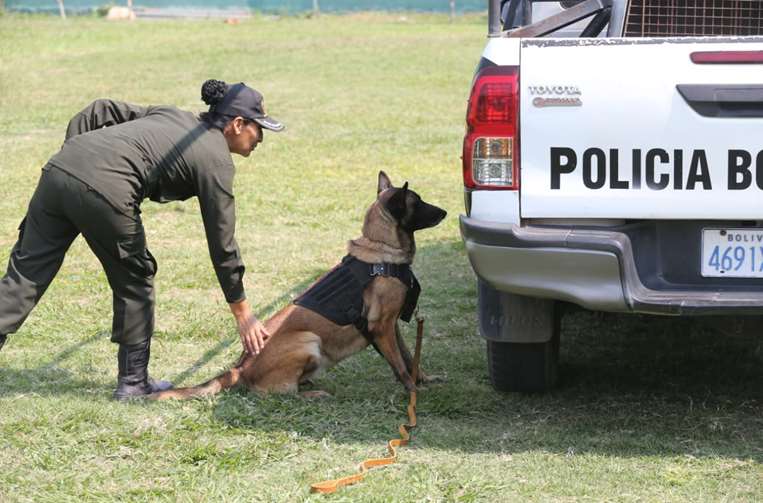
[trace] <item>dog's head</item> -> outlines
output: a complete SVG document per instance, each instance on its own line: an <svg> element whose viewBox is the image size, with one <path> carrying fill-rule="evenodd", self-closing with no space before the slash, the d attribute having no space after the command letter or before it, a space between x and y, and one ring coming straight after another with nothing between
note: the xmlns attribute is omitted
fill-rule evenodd
<svg viewBox="0 0 763 503"><path fill-rule="evenodd" d="M377 199L395 220L400 228L406 232L411 234L417 230L434 227L442 221L447 214L445 210L426 202L415 192L408 188L408 181L401 187L394 187L384 171L380 171L378 176Z"/></svg>

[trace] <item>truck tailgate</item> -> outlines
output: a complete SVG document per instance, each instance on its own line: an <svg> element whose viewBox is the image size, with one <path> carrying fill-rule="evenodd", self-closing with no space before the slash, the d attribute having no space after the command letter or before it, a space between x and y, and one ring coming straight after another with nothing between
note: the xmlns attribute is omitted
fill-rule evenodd
<svg viewBox="0 0 763 503"><path fill-rule="evenodd" d="M763 219L763 63L699 64L692 61L692 53L719 53L722 60L746 54L755 60L763 51L763 38L689 38L657 39L523 39L521 48L520 99L520 201L522 217L673 219Z"/></svg>

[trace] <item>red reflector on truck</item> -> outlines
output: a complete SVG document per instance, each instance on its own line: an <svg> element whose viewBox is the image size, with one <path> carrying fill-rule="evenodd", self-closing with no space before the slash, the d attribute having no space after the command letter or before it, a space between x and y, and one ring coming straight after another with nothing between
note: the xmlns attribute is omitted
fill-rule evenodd
<svg viewBox="0 0 763 503"><path fill-rule="evenodd" d="M708 51L706 52L695 52L690 55L692 62L696 64L763 64L763 51Z"/></svg>
<svg viewBox="0 0 763 503"><path fill-rule="evenodd" d="M463 146L463 175L465 187L475 189L500 190L515 190L519 188L518 172L518 139L519 89L518 67L494 66L482 69L475 78L468 104L466 120L467 128Z"/></svg>

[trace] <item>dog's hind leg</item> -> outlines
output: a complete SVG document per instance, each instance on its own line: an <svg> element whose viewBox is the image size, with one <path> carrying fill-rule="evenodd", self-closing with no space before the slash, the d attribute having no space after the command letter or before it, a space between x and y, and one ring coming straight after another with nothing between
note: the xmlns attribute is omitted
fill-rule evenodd
<svg viewBox="0 0 763 503"><path fill-rule="evenodd" d="M298 356L296 355L290 355L289 361L285 362L282 366L269 372L259 376L256 382L251 388L258 392L271 393L294 393L298 392L300 383L306 381L309 375L313 375L315 371L305 372L305 369L316 368L318 366L311 361L311 355Z"/></svg>
<svg viewBox="0 0 763 503"><path fill-rule="evenodd" d="M266 347L265 352L271 351L278 355L266 358L254 369L253 378L250 382L250 388L258 392L271 393L297 393L299 384L308 380L320 370L322 358L320 350L320 337L310 332L296 332L282 339L284 343L279 346Z"/></svg>
<svg viewBox="0 0 763 503"><path fill-rule="evenodd" d="M304 385L306 384L313 385L313 382L310 378L315 375L320 369L320 361L316 358L311 358L304 368L303 373L299 380L299 385ZM303 398L311 399L316 398L329 398L333 395L325 391L321 390L305 390L298 393Z"/></svg>

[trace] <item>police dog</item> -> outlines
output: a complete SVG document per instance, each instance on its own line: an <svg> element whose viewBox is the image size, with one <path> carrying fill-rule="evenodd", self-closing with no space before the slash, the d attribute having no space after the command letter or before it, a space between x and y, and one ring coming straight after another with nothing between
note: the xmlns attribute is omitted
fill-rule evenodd
<svg viewBox="0 0 763 503"><path fill-rule="evenodd" d="M374 276L362 291L362 305L367 324L365 335L353 324L339 325L314 311L295 304L289 304L264 323L272 337L258 355L243 353L238 362L232 369L198 386L171 390L149 395L150 399L180 399L211 396L239 384L244 384L251 390L261 393L284 393L297 392L299 384L306 383L319 372L332 366L372 344L390 365L396 377L408 391L414 390L412 359L398 329L398 322L408 289L398 278L389 276ZM444 210L425 202L406 184L401 188L393 187L387 175L382 170L378 176L377 199L366 212L361 237L348 243L349 255L367 263L411 264L415 253L414 231L436 226L447 215ZM327 395L321 391L303 392L306 397ZM428 378L419 373L419 384Z"/></svg>

